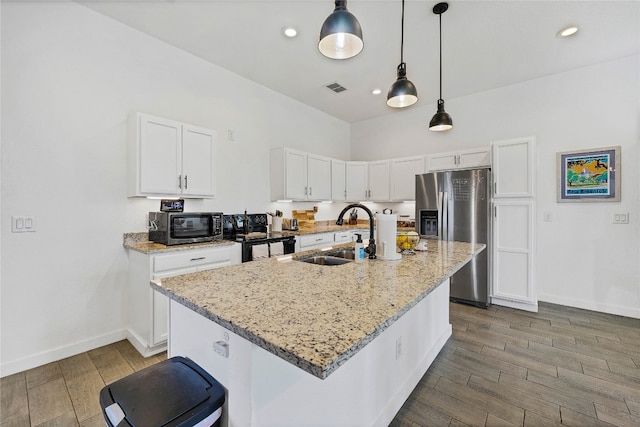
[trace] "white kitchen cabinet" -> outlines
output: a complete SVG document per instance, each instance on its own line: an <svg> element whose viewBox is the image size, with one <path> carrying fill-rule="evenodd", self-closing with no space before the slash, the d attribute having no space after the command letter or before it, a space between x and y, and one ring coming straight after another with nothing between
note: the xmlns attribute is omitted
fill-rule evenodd
<svg viewBox="0 0 640 427"><path fill-rule="evenodd" d="M168 301L166 296L152 289L150 285L150 280L218 268L241 263L241 245L237 243L215 246L199 249L174 251L160 254L146 254L132 250L128 251L129 268L128 275L127 300L127 338L144 357L149 356L165 350L166 346L168 326L167 325Z"/></svg>
<svg viewBox="0 0 640 427"><path fill-rule="evenodd" d="M493 251L493 278L492 303L533 311L537 310L537 303L534 283L534 233L533 229L534 211L534 202L530 200L510 201L498 201L494 202Z"/></svg>
<svg viewBox="0 0 640 427"><path fill-rule="evenodd" d="M534 186L535 176L534 159L535 137L525 137L516 139L492 142L492 173L494 182L493 207L493 220L492 283L491 300L494 304L532 311L537 311L537 301L535 275L535 190Z"/></svg>
<svg viewBox="0 0 640 427"><path fill-rule="evenodd" d="M346 179L346 161L331 159L331 199L334 201L339 201L343 202L347 200Z"/></svg>
<svg viewBox="0 0 640 427"><path fill-rule="evenodd" d="M213 198L215 193L214 143L215 131L167 119L140 113L136 113L129 118L129 147L128 151L129 187L129 196L175 196L195 198Z"/></svg>
<svg viewBox="0 0 640 427"><path fill-rule="evenodd" d="M331 200L331 159L326 157L287 148L281 147L270 150L270 168L271 200L312 200L316 201Z"/></svg>
<svg viewBox="0 0 640 427"><path fill-rule="evenodd" d="M494 198L532 198L534 194L535 171L534 166L534 153L535 137L525 137L521 138L492 142L492 157L494 181Z"/></svg>
<svg viewBox="0 0 640 427"><path fill-rule="evenodd" d="M482 147L482 148L440 153L431 154L427 156L427 168L429 172L444 170L467 169L481 167L487 167L491 166L491 152L489 147Z"/></svg>
<svg viewBox="0 0 640 427"><path fill-rule="evenodd" d="M368 169L368 195L367 200L372 201L390 201L390 160L380 160L369 162Z"/></svg>
<svg viewBox="0 0 640 427"><path fill-rule="evenodd" d="M390 187L392 201L408 201L415 200L415 175L425 173L425 156L417 156L404 158L392 159L390 166Z"/></svg>
<svg viewBox="0 0 640 427"><path fill-rule="evenodd" d="M346 200L355 202L360 201L368 200L368 162L358 161L346 161Z"/></svg>

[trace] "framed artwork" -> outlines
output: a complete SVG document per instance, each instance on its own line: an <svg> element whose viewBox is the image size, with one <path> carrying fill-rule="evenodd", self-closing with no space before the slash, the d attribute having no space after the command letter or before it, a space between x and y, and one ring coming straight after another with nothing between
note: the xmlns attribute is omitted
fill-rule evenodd
<svg viewBox="0 0 640 427"><path fill-rule="evenodd" d="M621 198L620 190L621 178L620 158L621 146L557 153L557 169L558 173L557 202L619 202Z"/></svg>

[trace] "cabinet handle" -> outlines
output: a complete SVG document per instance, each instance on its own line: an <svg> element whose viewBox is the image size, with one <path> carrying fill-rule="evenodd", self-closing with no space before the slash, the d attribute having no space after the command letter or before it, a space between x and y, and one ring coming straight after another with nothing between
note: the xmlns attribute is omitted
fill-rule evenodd
<svg viewBox="0 0 640 427"><path fill-rule="evenodd" d="M308 194L308 188L306 185L304 188L304 195L307 196Z"/></svg>
<svg viewBox="0 0 640 427"><path fill-rule="evenodd" d="M178 178L178 185L179 189L182 189L182 175L179 175Z"/></svg>
<svg viewBox="0 0 640 427"><path fill-rule="evenodd" d="M317 242L323 241L323 238L318 238L314 240Z"/></svg>
<svg viewBox="0 0 640 427"><path fill-rule="evenodd" d="M206 259L206 257L199 257L195 258L192 258L190 261L192 262Z"/></svg>
<svg viewBox="0 0 640 427"><path fill-rule="evenodd" d="M188 189L188 177L186 174L184 179L185 183L185 189Z"/></svg>
<svg viewBox="0 0 640 427"><path fill-rule="evenodd" d="M309 187L309 194L311 197L312 193L312 187Z"/></svg>
<svg viewBox="0 0 640 427"><path fill-rule="evenodd" d="M497 182L494 182L494 195L498 194L497 193Z"/></svg>

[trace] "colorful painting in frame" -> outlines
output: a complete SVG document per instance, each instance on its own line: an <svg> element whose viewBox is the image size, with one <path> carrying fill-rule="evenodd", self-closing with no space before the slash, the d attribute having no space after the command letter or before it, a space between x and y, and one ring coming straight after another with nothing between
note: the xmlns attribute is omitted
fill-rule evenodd
<svg viewBox="0 0 640 427"><path fill-rule="evenodd" d="M620 179L621 173L620 156L621 146L557 153L558 173L558 187L557 202L620 202Z"/></svg>

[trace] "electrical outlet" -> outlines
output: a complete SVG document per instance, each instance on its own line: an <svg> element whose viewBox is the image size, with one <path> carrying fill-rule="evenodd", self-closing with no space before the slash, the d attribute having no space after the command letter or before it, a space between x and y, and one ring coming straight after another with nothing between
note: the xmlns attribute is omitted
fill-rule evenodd
<svg viewBox="0 0 640 427"><path fill-rule="evenodd" d="M543 217L544 222L552 222L553 220L553 216L551 212L544 212Z"/></svg>
<svg viewBox="0 0 640 427"><path fill-rule="evenodd" d="M227 135L227 140L230 141L234 141L234 131L232 130L228 130Z"/></svg>
<svg viewBox="0 0 640 427"><path fill-rule="evenodd" d="M402 354L402 337L398 337L396 340L396 352L395 357L397 361L401 356Z"/></svg>
<svg viewBox="0 0 640 427"><path fill-rule="evenodd" d="M226 342L222 341L218 341L213 343L213 350L224 357L227 358L229 357L229 344Z"/></svg>

